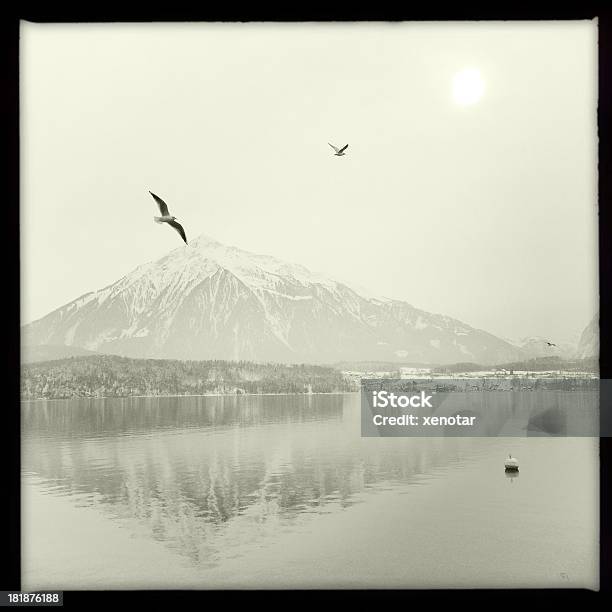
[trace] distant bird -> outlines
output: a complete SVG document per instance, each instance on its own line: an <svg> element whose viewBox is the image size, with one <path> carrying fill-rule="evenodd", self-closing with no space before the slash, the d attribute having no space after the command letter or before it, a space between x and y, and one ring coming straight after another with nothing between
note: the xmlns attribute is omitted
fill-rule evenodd
<svg viewBox="0 0 612 612"><path fill-rule="evenodd" d="M179 234L185 243L188 244L186 237L185 232L182 226L176 221L176 217L169 214L168 208L166 204L163 200L153 193L149 191L151 195L157 203L160 209L161 217L154 217L155 223L167 223L175 229Z"/></svg>
<svg viewBox="0 0 612 612"><path fill-rule="evenodd" d="M334 156L343 156L345 155L344 151L348 148L348 144L347 144L343 147L339 149L339 148L335 146L330 143L327 143L334 149L335 153Z"/></svg>
<svg viewBox="0 0 612 612"><path fill-rule="evenodd" d="M552 346L557 347L557 345L553 343L546 341L546 344L549 346L554 347Z"/></svg>

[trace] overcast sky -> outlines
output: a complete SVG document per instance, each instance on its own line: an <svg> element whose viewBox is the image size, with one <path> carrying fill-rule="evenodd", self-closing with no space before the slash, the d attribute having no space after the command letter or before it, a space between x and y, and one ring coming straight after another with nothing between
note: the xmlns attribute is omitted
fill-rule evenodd
<svg viewBox="0 0 612 612"><path fill-rule="evenodd" d="M21 36L22 230L23 323L33 320L80 295L112 283L138 265L156 259L180 245L180 237L152 220L157 211L148 189L164 198L191 238L203 233L225 243L299 263L339 280L345 280L509 338L540 335L556 340L575 340L597 309L597 245L596 22L345 24L215 24L65 25L23 24ZM327 143L350 144L345 157L334 157ZM477 76L475 84L468 79L455 88L457 75L468 69Z"/></svg>

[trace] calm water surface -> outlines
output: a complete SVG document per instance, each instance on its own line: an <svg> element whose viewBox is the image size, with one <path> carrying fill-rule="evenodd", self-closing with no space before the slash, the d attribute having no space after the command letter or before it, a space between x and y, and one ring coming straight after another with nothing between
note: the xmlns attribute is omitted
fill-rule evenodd
<svg viewBox="0 0 612 612"><path fill-rule="evenodd" d="M593 438L361 438L359 395L147 398L22 402L22 493L23 589L370 587L598 587L598 444ZM520 459L521 474L508 478L502 464L509 451Z"/></svg>

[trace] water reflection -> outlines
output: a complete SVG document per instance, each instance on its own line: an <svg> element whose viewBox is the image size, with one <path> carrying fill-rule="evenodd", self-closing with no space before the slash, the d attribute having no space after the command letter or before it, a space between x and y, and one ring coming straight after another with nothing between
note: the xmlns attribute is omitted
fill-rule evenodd
<svg viewBox="0 0 612 612"><path fill-rule="evenodd" d="M307 520L310 515L333 512L360 502L369 491L416 483L435 477L435 470L470 459L471 439L361 439L358 395L332 395L328 396L259 396L195 398L149 398L32 402L22 404L23 471L47 493L67 497L76 505L97 507L115 520L129 522L131 530L162 542L188 556L196 565L211 566L238 546L274 537L288 526Z"/></svg>
<svg viewBox="0 0 612 612"><path fill-rule="evenodd" d="M505 475L506 477L510 482L511 485L513 481L513 480L519 477L519 472L517 471L505 471Z"/></svg>

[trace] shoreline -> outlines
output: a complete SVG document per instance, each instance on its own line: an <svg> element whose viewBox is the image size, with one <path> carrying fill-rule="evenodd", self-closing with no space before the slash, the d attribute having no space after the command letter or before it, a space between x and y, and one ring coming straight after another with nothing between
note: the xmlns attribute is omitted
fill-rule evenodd
<svg viewBox="0 0 612 612"><path fill-rule="evenodd" d="M288 392L280 393L242 393L238 394L232 393L189 394L149 395L110 396L98 396L94 397L88 396L81 396L65 398L42 398L20 399L20 403L31 402L54 401L87 400L116 399L147 398L176 398L209 397L224 397L263 396L302 396L306 397L310 396L327 395L342 395L359 393L360 389L355 391L320 392L304 393L292 393Z"/></svg>

